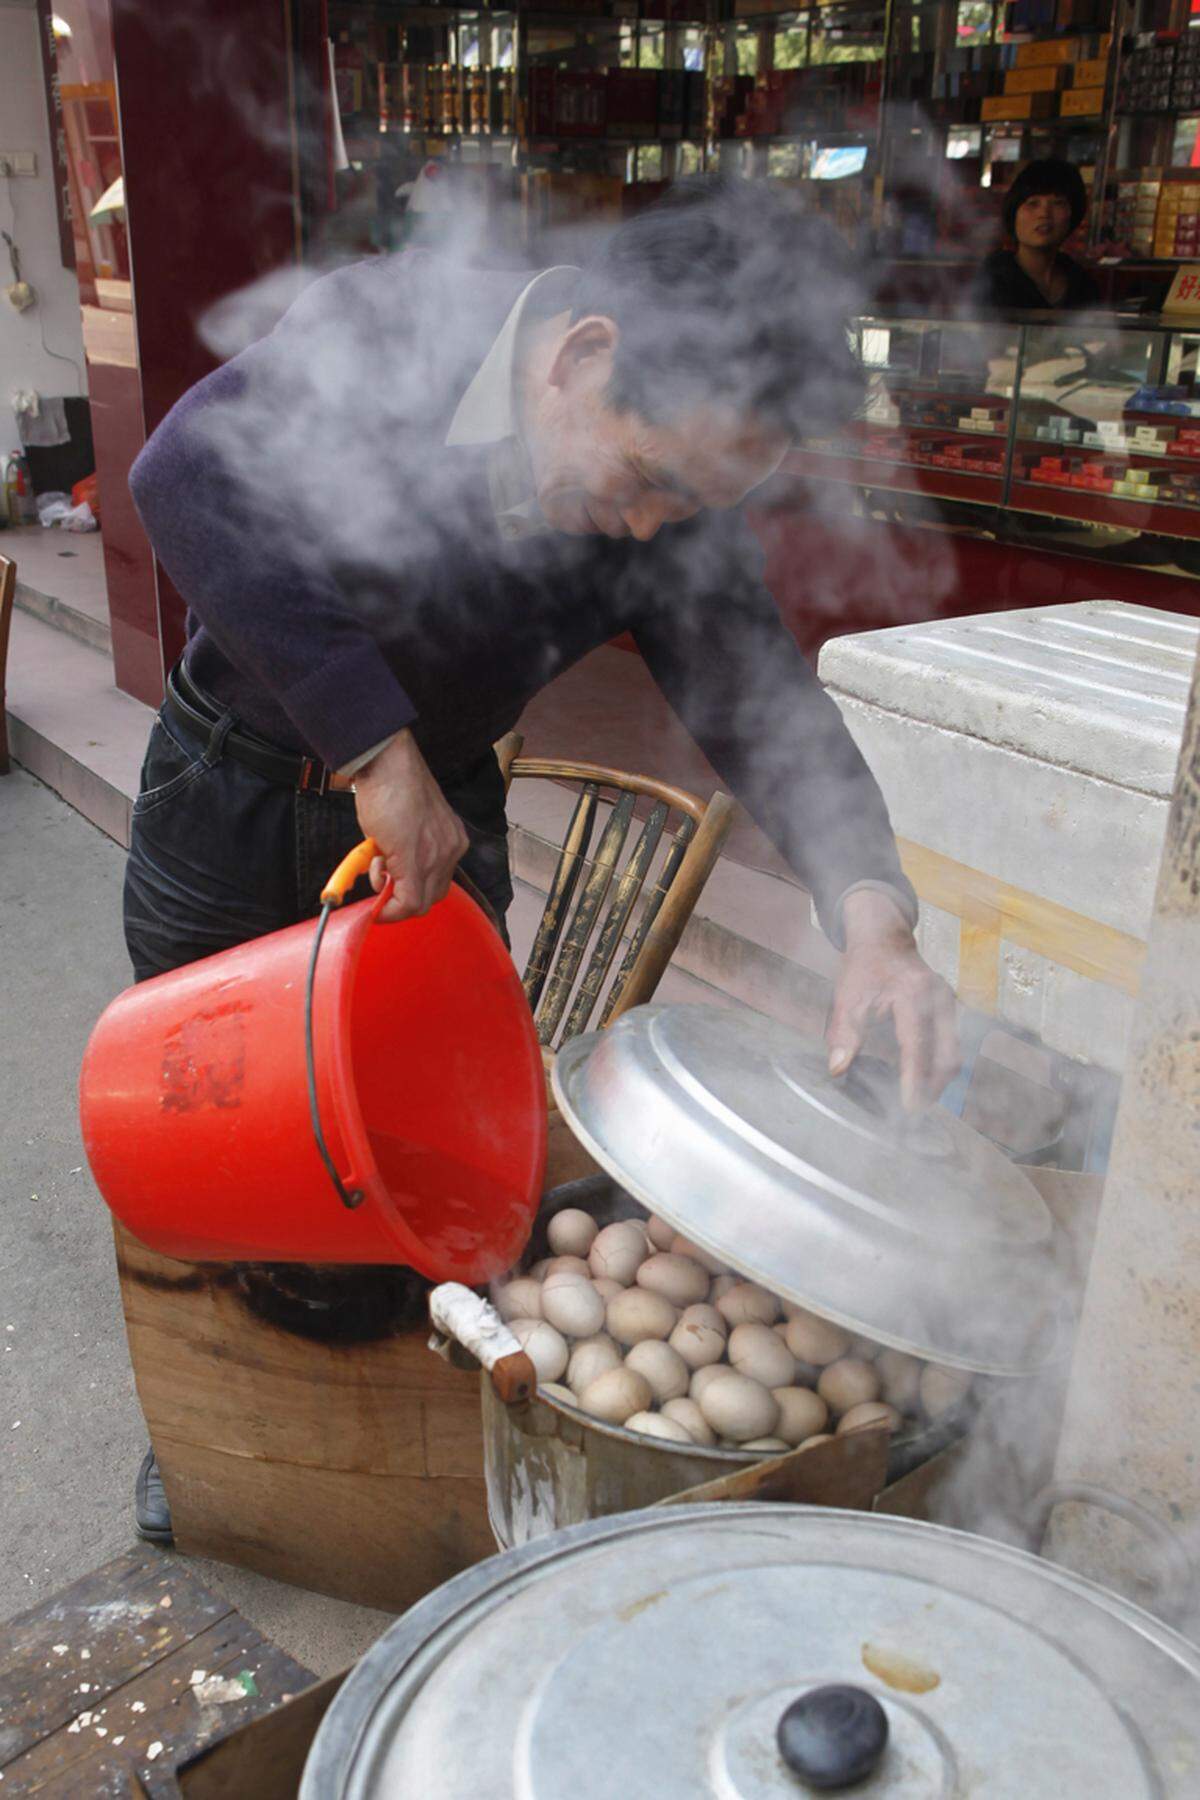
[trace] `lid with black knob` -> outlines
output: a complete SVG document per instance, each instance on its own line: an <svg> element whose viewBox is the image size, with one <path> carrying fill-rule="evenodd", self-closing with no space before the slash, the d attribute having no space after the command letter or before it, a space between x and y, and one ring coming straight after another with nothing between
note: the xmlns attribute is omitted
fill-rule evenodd
<svg viewBox="0 0 1200 1800"><path fill-rule="evenodd" d="M324 1718L307 1764L300 1800L363 1800L420 1794L422 1800L700 1800L761 1800L829 1793L945 1800L969 1794L1000 1800L1111 1794L1130 1800L1181 1800L1200 1791L1200 1650L1119 1596L1012 1547L915 1521L817 1508L749 1503L666 1506L585 1523L493 1559L447 1583L395 1623L346 1680Z"/></svg>

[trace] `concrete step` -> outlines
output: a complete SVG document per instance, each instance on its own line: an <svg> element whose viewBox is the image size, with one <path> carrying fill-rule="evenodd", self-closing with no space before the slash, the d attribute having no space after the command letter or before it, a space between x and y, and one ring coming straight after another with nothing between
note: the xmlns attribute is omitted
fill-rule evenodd
<svg viewBox="0 0 1200 1800"><path fill-rule="evenodd" d="M105 656L111 656L111 630L108 623L59 598L43 592L18 576L14 599L16 607L42 622L68 635Z"/></svg>
<svg viewBox="0 0 1200 1800"><path fill-rule="evenodd" d="M128 846L130 814L153 714L151 709L114 687L110 655L24 607L13 614L7 673L8 732L12 756L118 843Z"/></svg>

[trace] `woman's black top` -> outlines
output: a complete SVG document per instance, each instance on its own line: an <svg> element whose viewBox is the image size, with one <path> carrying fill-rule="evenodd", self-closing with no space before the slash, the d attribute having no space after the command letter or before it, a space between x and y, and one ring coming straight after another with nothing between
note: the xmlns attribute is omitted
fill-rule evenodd
<svg viewBox="0 0 1200 1800"><path fill-rule="evenodd" d="M1049 303L1042 291L1020 265L1014 252L1002 249L991 253L982 266L977 286L978 297L985 306L1003 311L1038 309L1049 310ZM1090 273L1069 257L1059 254L1056 267L1066 278L1066 292L1054 310L1064 311L1086 309L1100 305L1101 298L1098 284Z"/></svg>

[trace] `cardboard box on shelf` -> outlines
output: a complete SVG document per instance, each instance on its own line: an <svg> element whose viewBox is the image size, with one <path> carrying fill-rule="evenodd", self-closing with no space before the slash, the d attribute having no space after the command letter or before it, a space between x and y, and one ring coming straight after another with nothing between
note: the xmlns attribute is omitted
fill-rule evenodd
<svg viewBox="0 0 1200 1800"><path fill-rule="evenodd" d="M1108 57L1103 55L1076 62L1071 69L1072 85L1076 87L1105 87L1108 74Z"/></svg>
<svg viewBox="0 0 1200 1800"><path fill-rule="evenodd" d="M1038 92L1053 92L1065 85L1067 71L1062 65L1045 65L1025 68L1014 68L1005 73L1003 87L1004 95L1011 95Z"/></svg>
<svg viewBox="0 0 1200 1800"><path fill-rule="evenodd" d="M1061 116L1083 116L1102 113L1104 108L1105 89L1101 86L1088 88L1073 88L1065 90L1059 97Z"/></svg>
<svg viewBox="0 0 1200 1800"><path fill-rule="evenodd" d="M1052 64L1069 64L1078 61L1082 41L1077 38L1059 38L1023 44L1018 47L1015 66L1022 68Z"/></svg>
<svg viewBox="0 0 1200 1800"><path fill-rule="evenodd" d="M1020 95L1005 95L991 96L983 100L981 106L981 119L986 122L1014 121L1049 118L1054 116L1056 96L1052 93L1031 93Z"/></svg>

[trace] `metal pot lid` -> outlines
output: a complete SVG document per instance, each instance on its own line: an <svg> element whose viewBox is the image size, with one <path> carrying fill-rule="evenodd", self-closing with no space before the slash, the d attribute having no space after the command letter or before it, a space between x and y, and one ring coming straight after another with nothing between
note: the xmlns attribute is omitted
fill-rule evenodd
<svg viewBox="0 0 1200 1800"><path fill-rule="evenodd" d="M610 1029L570 1040L558 1054L553 1071L554 1094L574 1133L621 1185L698 1245L758 1283L854 1331L928 1359L992 1374L1025 1375L1055 1359L1065 1345L1066 1285L1061 1240L1048 1209L1028 1178L983 1137L938 1106L918 1116L902 1111L895 1072L879 1059L861 1056L839 1081L828 1076L824 1045L760 1016L697 1005L635 1008Z"/></svg>
<svg viewBox="0 0 1200 1800"><path fill-rule="evenodd" d="M488 1561L437 1590L394 1624L346 1680L324 1718L306 1765L300 1800L363 1800L414 1795L424 1800L630 1800L642 1796L762 1800L811 1792L780 1753L779 1723L795 1701L832 1686L855 1690L847 1711L883 1719L887 1738L856 1796L940 1800L969 1793L1000 1800L1089 1795L1182 1800L1200 1784L1200 1652L1147 1613L1065 1570L1004 1545L911 1520L810 1507L727 1503L653 1509L586 1523ZM851 1736L833 1755L861 1749Z"/></svg>

